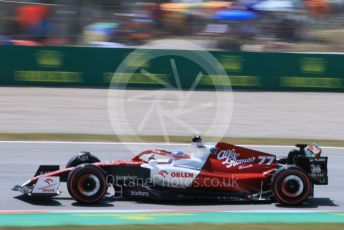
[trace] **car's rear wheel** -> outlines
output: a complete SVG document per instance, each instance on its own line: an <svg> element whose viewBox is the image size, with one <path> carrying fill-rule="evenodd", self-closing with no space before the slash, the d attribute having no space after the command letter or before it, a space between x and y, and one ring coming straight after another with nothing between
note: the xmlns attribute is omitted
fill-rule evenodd
<svg viewBox="0 0 344 230"><path fill-rule="evenodd" d="M272 183L274 197L278 203L285 205L299 205L303 203L309 196L311 192L312 185L309 177L307 173L303 170L297 167L292 167L288 168L285 168L277 172L273 179L273 185Z"/></svg>
<svg viewBox="0 0 344 230"><path fill-rule="evenodd" d="M95 166L91 165L80 165L71 171L68 177L67 181L67 185L68 191L73 198L78 202L82 204L89 204L87 205L95 204L101 201L105 194L106 194L107 188L105 176L101 169Z"/></svg>

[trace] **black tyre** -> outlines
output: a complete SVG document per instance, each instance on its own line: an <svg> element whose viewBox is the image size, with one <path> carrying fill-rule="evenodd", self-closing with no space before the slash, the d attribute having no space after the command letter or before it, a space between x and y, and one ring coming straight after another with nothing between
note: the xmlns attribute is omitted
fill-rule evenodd
<svg viewBox="0 0 344 230"><path fill-rule="evenodd" d="M105 176L102 170L94 165L81 165L72 170L69 174L67 181L67 185L68 191L73 198L78 202L82 204L86 204L88 205L95 204L101 201L105 194L107 190L107 186Z"/></svg>
<svg viewBox="0 0 344 230"><path fill-rule="evenodd" d="M272 186L274 196L277 202L284 205L294 206L302 204L309 196L311 192L312 186L311 181L308 175L305 171L300 168L296 167L291 167L287 168L283 168L274 175Z"/></svg>
<svg viewBox="0 0 344 230"><path fill-rule="evenodd" d="M81 164L88 163L93 163L100 162L99 158L98 158L90 153L91 152L83 151L77 155L71 158L67 163L66 168L73 167L74 167Z"/></svg>

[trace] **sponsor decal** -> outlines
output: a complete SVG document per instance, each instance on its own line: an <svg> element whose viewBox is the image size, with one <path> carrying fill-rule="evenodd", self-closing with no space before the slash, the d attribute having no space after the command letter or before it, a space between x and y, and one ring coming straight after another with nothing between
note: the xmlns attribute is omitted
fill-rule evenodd
<svg viewBox="0 0 344 230"><path fill-rule="evenodd" d="M57 71L24 71L18 70L13 73L15 74L14 75L15 81L20 82L54 82L52 83L62 82L60 83L67 82L74 83L83 82L82 76L82 72Z"/></svg>
<svg viewBox="0 0 344 230"><path fill-rule="evenodd" d="M182 178L191 178L193 177L193 173L185 172L172 172L171 175L171 177Z"/></svg>
<svg viewBox="0 0 344 230"><path fill-rule="evenodd" d="M309 158L310 160L310 162L316 162L314 163L321 162L326 162L327 161L326 157L318 157L314 158Z"/></svg>
<svg viewBox="0 0 344 230"><path fill-rule="evenodd" d="M166 176L167 174L168 176L168 172L164 170L161 170L158 174L165 178Z"/></svg>
<svg viewBox="0 0 344 230"><path fill-rule="evenodd" d="M78 158L80 161L85 161L89 160L90 153L88 152L81 152L83 153L79 153Z"/></svg>
<svg viewBox="0 0 344 230"><path fill-rule="evenodd" d="M311 173L311 178L316 181L320 184L326 184L327 182L327 177L325 172L322 168L321 165L317 164L312 164L310 165Z"/></svg>
<svg viewBox="0 0 344 230"><path fill-rule="evenodd" d="M224 162L221 163L224 164L225 164L227 168L235 167L235 166L243 164L249 164L254 162L256 158L255 157L243 158L241 159L239 158L240 154L236 153L234 148L231 150L221 150L217 155L217 159Z"/></svg>
<svg viewBox="0 0 344 230"><path fill-rule="evenodd" d="M299 62L300 62L300 68L302 72L307 73L323 74L326 70L327 66L327 62L322 58L314 58L304 57L306 58L302 58Z"/></svg>
<svg viewBox="0 0 344 230"><path fill-rule="evenodd" d="M248 164L250 165L243 165L239 166L239 170L253 167L253 164Z"/></svg>
<svg viewBox="0 0 344 230"><path fill-rule="evenodd" d="M322 170L320 165L311 164L310 168L311 166L311 173L314 174L318 174L322 173Z"/></svg>
<svg viewBox="0 0 344 230"><path fill-rule="evenodd" d="M54 193L56 190L56 185L57 187L59 183L52 178L46 178L43 182L46 184L44 185L39 186L41 187L37 187L37 190L39 190L43 192L44 193Z"/></svg>
<svg viewBox="0 0 344 230"><path fill-rule="evenodd" d="M53 188L43 188L42 191L46 193L51 193L55 191L55 189Z"/></svg>
<svg viewBox="0 0 344 230"><path fill-rule="evenodd" d="M53 50L40 50L35 53L37 64L38 66L43 67L57 68L62 66L63 64L64 55L62 52Z"/></svg>
<svg viewBox="0 0 344 230"><path fill-rule="evenodd" d="M307 145L308 149L316 155L319 155L321 153L321 149L318 147L314 145L308 145L308 147Z"/></svg>
<svg viewBox="0 0 344 230"><path fill-rule="evenodd" d="M48 184L50 186L52 185L50 184L54 181L50 178L48 178L43 181Z"/></svg>
<svg viewBox="0 0 344 230"><path fill-rule="evenodd" d="M161 170L158 174L165 178L168 175L170 175L170 177L179 178L193 178L193 173L187 172L171 172L170 174L166 171L165 170Z"/></svg>
<svg viewBox="0 0 344 230"><path fill-rule="evenodd" d="M149 195L149 193L148 192L140 191L131 191L130 194L132 196L141 196L148 197Z"/></svg>

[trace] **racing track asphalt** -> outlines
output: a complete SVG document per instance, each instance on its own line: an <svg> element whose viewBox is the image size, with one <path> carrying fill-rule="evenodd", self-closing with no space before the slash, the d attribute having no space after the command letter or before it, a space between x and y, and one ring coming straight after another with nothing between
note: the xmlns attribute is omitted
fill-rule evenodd
<svg viewBox="0 0 344 230"><path fill-rule="evenodd" d="M70 157L82 150L89 150L103 160L129 159L134 155L129 153L124 145L116 143L77 143L55 142L0 142L1 155L0 166L0 210L97 210L101 211L124 210L132 211L137 210L202 210L243 211L271 210L288 211L321 211L334 210L332 211L344 210L344 198L343 194L344 184L344 157L343 148L323 148L323 154L329 156L329 186L316 186L315 191L315 198L310 199L308 204L295 208L287 208L271 203L229 203L190 202L172 203L146 203L131 201L116 201L96 206L88 207L77 205L70 197L64 186L62 186L63 193L53 201L36 204L32 203L24 199L18 193L10 190L16 184L20 184L32 177L37 168L40 164L59 164L63 167ZM143 144L130 145L139 151L153 146L172 150L189 148L185 145ZM256 146L252 148L273 153L277 155L285 155L291 147L279 146L280 147L265 146L267 147Z"/></svg>

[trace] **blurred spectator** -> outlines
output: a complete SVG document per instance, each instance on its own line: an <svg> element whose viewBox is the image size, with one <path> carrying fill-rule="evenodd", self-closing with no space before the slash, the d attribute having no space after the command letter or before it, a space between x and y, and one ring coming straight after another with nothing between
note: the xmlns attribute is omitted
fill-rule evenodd
<svg viewBox="0 0 344 230"><path fill-rule="evenodd" d="M161 8L160 1L157 2L159 3L153 3L151 9L151 17L153 21L154 25L154 27L156 30L160 30L164 29L162 28L163 22L162 24L163 16L163 12Z"/></svg>
<svg viewBox="0 0 344 230"><path fill-rule="evenodd" d="M327 0L309 0L305 2L305 3L308 8L309 12L312 17L318 18L323 16L329 13L329 8L330 10Z"/></svg>
<svg viewBox="0 0 344 230"><path fill-rule="evenodd" d="M321 45L321 49L328 47L328 51L332 51L333 47L343 47L344 38L332 39L338 31L344 31L344 0L228 0L220 1L198 0L144 0L140 1L108 0L33 0L27 3L11 0L0 2L0 44L51 45L78 45L83 44L97 46L116 47L140 45L153 40L164 38L177 38L198 41L207 48L239 50L243 47L265 47L258 50L274 49L281 50L280 48L293 50L295 46L299 52L301 47L316 47ZM311 44L308 46L302 46L298 44Z"/></svg>

